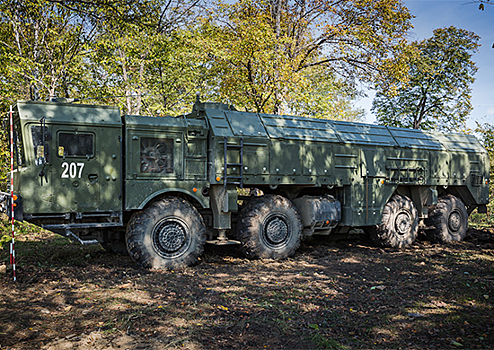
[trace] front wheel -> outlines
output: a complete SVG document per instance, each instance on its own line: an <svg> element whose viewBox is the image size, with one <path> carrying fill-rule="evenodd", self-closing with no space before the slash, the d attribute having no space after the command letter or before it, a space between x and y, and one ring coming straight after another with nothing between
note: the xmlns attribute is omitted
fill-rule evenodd
<svg viewBox="0 0 494 350"><path fill-rule="evenodd" d="M146 268L181 269L195 264L202 253L206 237L206 230L201 215L189 202L179 198L167 198L154 202L142 211L133 214L127 227L126 238L127 246L130 256L140 265Z"/></svg>
<svg viewBox="0 0 494 350"><path fill-rule="evenodd" d="M302 226L299 214L293 205L288 199L278 195L267 195L252 199L240 213L238 218L237 229L237 234L238 238L242 243L242 249L245 255L249 258L262 258L283 259L292 255L300 245Z"/></svg>
<svg viewBox="0 0 494 350"><path fill-rule="evenodd" d="M466 235L468 224L468 216L466 208L463 202L458 198L452 195L446 195L446 196L439 198L437 205L429 208L429 217L426 221L427 225L434 228L426 231L428 238L433 242L444 243L463 240Z"/></svg>
<svg viewBox="0 0 494 350"><path fill-rule="evenodd" d="M418 213L416 208L410 198L400 195L394 195L384 207L381 223L373 228L370 233L371 238L378 246L398 248L407 246L413 243L417 237L418 233Z"/></svg>

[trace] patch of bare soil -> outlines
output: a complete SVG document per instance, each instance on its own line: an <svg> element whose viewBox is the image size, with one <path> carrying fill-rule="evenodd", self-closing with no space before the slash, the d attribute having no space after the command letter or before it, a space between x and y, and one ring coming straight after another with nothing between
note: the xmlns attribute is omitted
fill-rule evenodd
<svg viewBox="0 0 494 350"><path fill-rule="evenodd" d="M235 247L208 247L200 264L182 271L152 271L140 269L127 257L107 253L97 246L81 247L59 237L45 233L23 233L17 243L18 281L13 283L8 261L8 248L0 251L0 349L264 349L343 349L396 348L417 349L494 348L494 229L480 231L471 229L465 241L446 245L434 245L425 240L420 240L410 247L402 250L374 248L365 237L356 235L336 242L323 237L306 241L293 258L283 261L244 259Z"/></svg>

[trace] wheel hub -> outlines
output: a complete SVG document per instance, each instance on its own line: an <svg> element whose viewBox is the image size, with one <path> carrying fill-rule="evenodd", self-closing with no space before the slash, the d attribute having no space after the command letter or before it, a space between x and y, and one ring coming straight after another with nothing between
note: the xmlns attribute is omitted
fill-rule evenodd
<svg viewBox="0 0 494 350"><path fill-rule="evenodd" d="M155 226L153 233L153 243L160 255L169 258L178 256L185 250L190 242L190 237L187 228L184 223L177 219L165 219Z"/></svg>
<svg viewBox="0 0 494 350"><path fill-rule="evenodd" d="M409 213L405 212L400 212L396 217L395 223L395 227L398 234L402 235L407 234L410 230L412 221Z"/></svg>
<svg viewBox="0 0 494 350"><path fill-rule="evenodd" d="M448 220L448 224L449 228L453 231L457 231L460 229L462 220L461 215L458 211L453 211L450 215Z"/></svg>
<svg viewBox="0 0 494 350"><path fill-rule="evenodd" d="M272 245L279 245L283 243L287 239L289 231L288 225L283 218L278 216L274 216L267 221L264 228L264 234L267 241Z"/></svg>

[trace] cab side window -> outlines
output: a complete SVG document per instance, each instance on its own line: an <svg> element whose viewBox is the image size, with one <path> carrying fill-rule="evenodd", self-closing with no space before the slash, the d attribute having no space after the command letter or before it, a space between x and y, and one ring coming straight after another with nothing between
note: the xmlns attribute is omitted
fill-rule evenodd
<svg viewBox="0 0 494 350"><path fill-rule="evenodd" d="M31 129L33 143L34 149L34 155L36 159L41 158L39 157L44 157L44 148L43 135L41 126L32 126Z"/></svg>
<svg viewBox="0 0 494 350"><path fill-rule="evenodd" d="M94 135L87 133L74 133L60 132L58 135L58 154L61 158L63 156L76 157L92 157L94 154Z"/></svg>

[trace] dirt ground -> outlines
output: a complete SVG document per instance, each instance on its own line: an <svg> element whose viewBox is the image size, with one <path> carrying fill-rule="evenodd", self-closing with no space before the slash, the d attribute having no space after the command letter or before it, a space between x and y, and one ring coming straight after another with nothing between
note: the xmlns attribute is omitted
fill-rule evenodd
<svg viewBox="0 0 494 350"><path fill-rule="evenodd" d="M58 236L43 232L34 233L22 228L17 245L18 281L14 283L8 262L9 256L8 244L0 252L0 349L346 349L459 349L494 348L494 229L470 230L465 241L446 245L434 245L422 239L407 249L376 249L365 237L357 235L337 242L322 238L306 241L293 258L283 261L253 261L243 258L236 247L207 247L204 256L198 265L182 271L153 271L140 269L127 257L107 253L98 246L83 247Z"/></svg>

